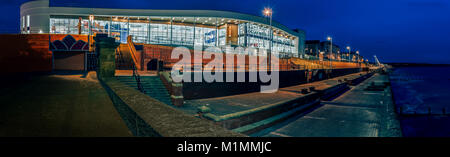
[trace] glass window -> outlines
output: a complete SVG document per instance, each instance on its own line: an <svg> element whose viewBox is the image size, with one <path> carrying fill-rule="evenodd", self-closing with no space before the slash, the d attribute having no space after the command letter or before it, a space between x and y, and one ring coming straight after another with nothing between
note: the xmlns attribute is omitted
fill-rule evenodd
<svg viewBox="0 0 450 157"><path fill-rule="evenodd" d="M119 17L117 16L112 18L110 33L111 33L110 36L114 38L115 38L115 40L122 43L126 43L127 42L128 32L128 21L127 17Z"/></svg>

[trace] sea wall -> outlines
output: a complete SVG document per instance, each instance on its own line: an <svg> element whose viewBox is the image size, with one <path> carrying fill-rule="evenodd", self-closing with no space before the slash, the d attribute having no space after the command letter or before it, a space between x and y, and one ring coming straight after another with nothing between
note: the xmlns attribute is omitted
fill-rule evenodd
<svg viewBox="0 0 450 157"><path fill-rule="evenodd" d="M208 98L226 96L246 93L253 92L259 92L262 85L268 85L271 83L265 83L260 81L259 77L257 72L241 72L240 75L245 75L245 82L225 82L226 78L228 74L234 74L234 80L237 80L238 72L231 73L226 71L223 75L223 82L213 82L209 83L204 80L201 82L183 82L183 93L184 99L188 100L204 98ZM315 70L309 71L305 70L279 71L279 88L303 84L308 82L324 80L324 79L342 76L362 71L358 68L353 68L351 69L344 69L322 70ZM250 75L257 75L258 77L257 82L251 82L249 78ZM194 80L194 75L192 72L191 76L191 80Z"/></svg>

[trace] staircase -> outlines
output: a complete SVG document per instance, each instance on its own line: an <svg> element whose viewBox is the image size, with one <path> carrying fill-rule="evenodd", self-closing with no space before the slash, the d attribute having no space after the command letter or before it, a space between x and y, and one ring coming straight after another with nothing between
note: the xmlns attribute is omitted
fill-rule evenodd
<svg viewBox="0 0 450 157"><path fill-rule="evenodd" d="M119 70L132 70L133 68L133 61L128 44L120 44L120 45L116 50L116 69Z"/></svg>
<svg viewBox="0 0 450 157"><path fill-rule="evenodd" d="M160 76L141 76L141 83L144 89L144 93L149 96L162 102L169 105L173 105L169 94L167 90L162 82L159 77ZM128 86L133 88L138 89L136 81L134 77L132 76L118 76L117 79Z"/></svg>

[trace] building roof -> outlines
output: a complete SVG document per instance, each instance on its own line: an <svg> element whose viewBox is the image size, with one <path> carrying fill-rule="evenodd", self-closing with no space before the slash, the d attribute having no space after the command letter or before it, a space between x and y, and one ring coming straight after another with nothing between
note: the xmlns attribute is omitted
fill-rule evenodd
<svg viewBox="0 0 450 157"><path fill-rule="evenodd" d="M266 18L258 16L235 12L228 11L212 10L165 10L143 9L121 9L99 8L90 8L68 7L57 7L49 6L48 0L39 0L37 1L32 1L25 3L21 5L21 13L27 12L32 13L47 13L51 15L84 15L115 16L161 16L184 17L209 17L230 18L260 23L262 24L269 25L270 21ZM305 32L302 30L295 31L275 21L272 21L272 26L276 28L280 29L292 35L299 36L304 36Z"/></svg>

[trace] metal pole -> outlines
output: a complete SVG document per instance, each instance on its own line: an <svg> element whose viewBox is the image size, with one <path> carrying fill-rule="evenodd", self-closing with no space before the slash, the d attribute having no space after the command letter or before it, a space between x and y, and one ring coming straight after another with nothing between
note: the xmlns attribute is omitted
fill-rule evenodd
<svg viewBox="0 0 450 157"><path fill-rule="evenodd" d="M272 71L271 70L271 56L272 52L273 40L273 33L272 29L273 31L272 24L272 10L270 13L270 42L269 47L270 51L269 49L268 64L268 70Z"/></svg>
<svg viewBox="0 0 450 157"><path fill-rule="evenodd" d="M332 68L331 58L332 54L332 39L330 36L330 49L329 60L329 64L331 70Z"/></svg>

